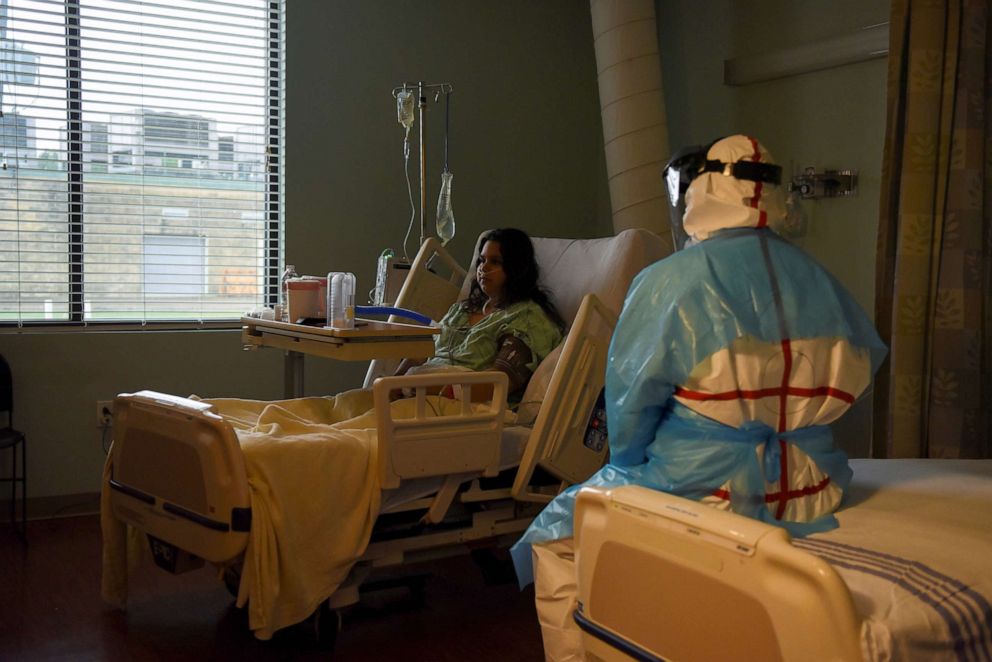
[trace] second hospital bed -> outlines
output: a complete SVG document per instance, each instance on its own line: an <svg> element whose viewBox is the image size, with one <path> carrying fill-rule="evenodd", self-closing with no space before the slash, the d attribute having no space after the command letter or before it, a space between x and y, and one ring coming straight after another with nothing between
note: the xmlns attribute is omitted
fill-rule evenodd
<svg viewBox="0 0 992 662"><path fill-rule="evenodd" d="M241 585L238 604L249 603L251 627L260 638L306 617L315 608L314 597L335 609L357 601L359 587L373 569L465 551L467 544L512 542L562 486L583 480L603 463L606 454L605 435L597 427L597 400L603 384L606 349L632 276L666 254L666 242L645 230L627 230L611 238L582 240L533 238L542 280L570 328L563 344L537 367L515 416L505 410L505 376L500 373L450 373L374 378L385 369L374 363L370 369L377 416L371 464L377 487L375 528L354 542L354 557L345 565L318 572L326 587L286 609L266 609L272 585L291 586L293 577L271 577L253 593ZM124 604L127 589L122 530L146 534L157 564L175 573L205 560L229 570L239 564L251 565L262 544L251 535L278 511L259 509L259 487L249 483L238 435L207 403L146 391L117 397L113 448L106 467L102 510L105 538L103 594L109 601ZM426 312L436 319L465 291L470 278L466 274L434 240L427 240L415 259L397 305ZM445 383L461 384L466 391L475 383L495 383L494 399L482 407L461 399L450 416L426 416L432 404L423 389ZM390 417L389 393L403 387L415 390L411 417ZM279 548L279 574L294 551ZM486 482L502 473L503 482ZM275 549L280 541L266 542Z"/></svg>
<svg viewBox="0 0 992 662"><path fill-rule="evenodd" d="M785 530L662 492L636 487L580 490L576 514L576 564L579 605L575 614L589 660L834 660L981 661L992 657L992 460L852 459L854 477L838 516L839 528L791 541Z"/></svg>

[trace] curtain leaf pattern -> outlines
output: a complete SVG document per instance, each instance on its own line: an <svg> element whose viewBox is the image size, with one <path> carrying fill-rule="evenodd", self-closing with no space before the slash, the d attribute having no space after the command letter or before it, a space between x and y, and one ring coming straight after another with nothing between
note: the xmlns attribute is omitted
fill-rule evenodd
<svg viewBox="0 0 992 662"><path fill-rule="evenodd" d="M876 387L874 455L896 457L989 457L990 421L992 417L992 342L992 302L990 296L992 189L992 153L989 128L992 57L988 3L983 0L950 0L946 2L893 0L891 14L886 140L883 171L876 283L876 321L891 350Z"/></svg>

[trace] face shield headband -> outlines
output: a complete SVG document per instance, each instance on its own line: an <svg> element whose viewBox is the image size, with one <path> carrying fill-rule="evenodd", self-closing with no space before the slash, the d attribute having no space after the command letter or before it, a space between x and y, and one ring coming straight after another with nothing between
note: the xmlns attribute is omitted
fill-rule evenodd
<svg viewBox="0 0 992 662"><path fill-rule="evenodd" d="M688 238L683 226L683 217L685 210L685 194L692 181L702 173L715 172L737 179L779 185L781 181L782 166L773 164L741 160L731 163L705 158L715 141L709 145L687 147L676 153L665 166L663 173L671 204L671 224L676 250L683 248Z"/></svg>
<svg viewBox="0 0 992 662"><path fill-rule="evenodd" d="M695 146L679 151L666 165L663 172L672 206L678 206L684 197L690 183L701 174L708 172L717 172L737 179L779 185L781 181L782 166L773 164L742 160L732 163L728 163L718 160L709 160L705 158L712 144L705 147Z"/></svg>

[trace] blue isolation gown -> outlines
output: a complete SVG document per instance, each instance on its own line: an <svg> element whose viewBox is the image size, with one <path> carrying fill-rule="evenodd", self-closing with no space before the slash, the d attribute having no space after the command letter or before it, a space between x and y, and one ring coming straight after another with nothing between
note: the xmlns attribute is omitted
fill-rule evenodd
<svg viewBox="0 0 992 662"><path fill-rule="evenodd" d="M763 504L765 480L777 480L779 433L761 421L750 421L736 428L711 420L676 401L672 396L699 363L744 336L775 344L788 339L840 338L869 354L873 375L887 351L866 314L841 285L815 261L769 229L729 229L644 269L632 282L610 346L606 374L606 400L611 461L584 483L564 491L537 517L511 551L521 587L533 581L531 544L571 537L576 493L583 486L609 487L636 484L699 500L723 485L730 485L732 511L785 527L795 536L836 527L832 513L804 523L777 521ZM835 485L846 491L851 475L844 452L835 448L828 425L811 425L788 432L788 442L802 450Z"/></svg>

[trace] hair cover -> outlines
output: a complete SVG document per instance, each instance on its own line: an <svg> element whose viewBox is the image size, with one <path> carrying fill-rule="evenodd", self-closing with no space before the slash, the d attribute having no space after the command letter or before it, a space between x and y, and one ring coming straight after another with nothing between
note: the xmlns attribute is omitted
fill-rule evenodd
<svg viewBox="0 0 992 662"><path fill-rule="evenodd" d="M776 226L786 217L785 196L781 186L735 178L718 172L704 172L692 181L686 193L686 210L683 221L685 231L694 241L703 241L722 229L735 228ZM775 164L772 156L756 139L742 135L735 135L714 142L705 158L731 164L741 160Z"/></svg>

